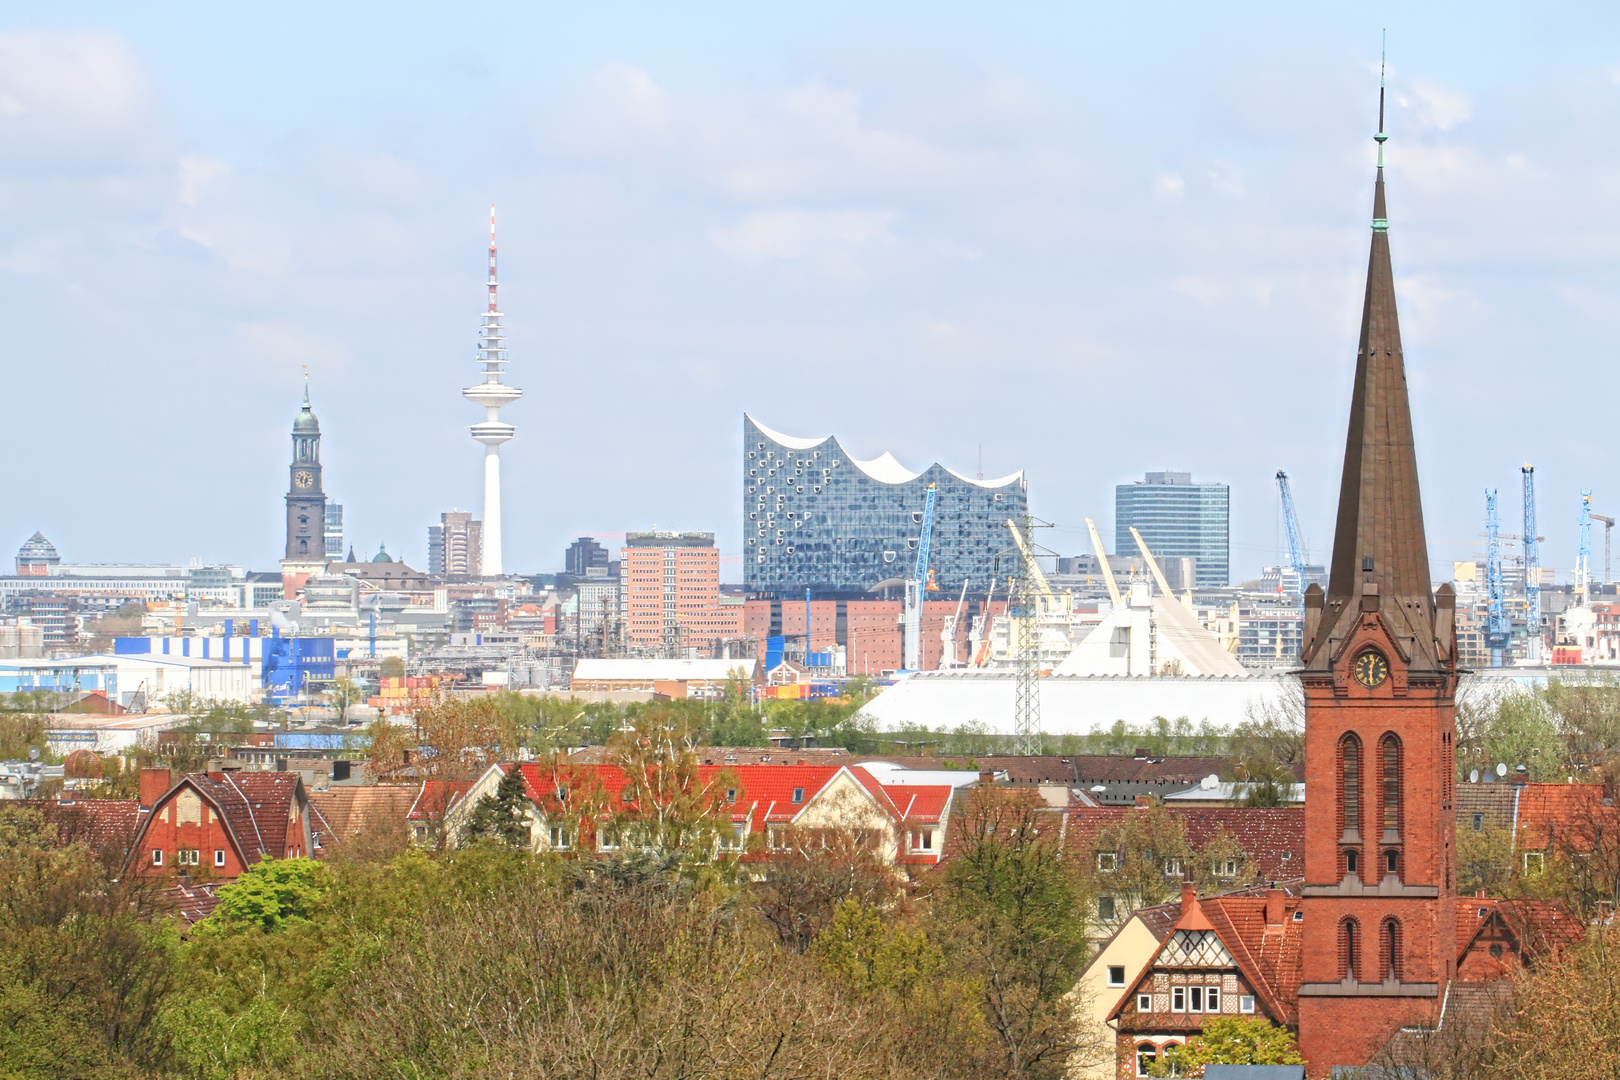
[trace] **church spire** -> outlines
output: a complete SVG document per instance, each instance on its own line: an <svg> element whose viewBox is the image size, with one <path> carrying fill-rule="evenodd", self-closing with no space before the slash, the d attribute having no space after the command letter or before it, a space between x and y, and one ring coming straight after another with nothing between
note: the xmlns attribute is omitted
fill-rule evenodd
<svg viewBox="0 0 1620 1080"><path fill-rule="evenodd" d="M1308 596L1304 662L1311 668L1330 666L1334 649L1321 646L1350 634L1357 616L1340 617L1368 607L1362 598L1371 592L1395 635L1413 645L1412 667L1439 666L1448 647L1438 644L1410 409L1391 264L1383 166L1384 130L1384 88L1381 74L1378 146L1370 253L1333 553L1327 595ZM1319 617L1309 609L1321 604Z"/></svg>

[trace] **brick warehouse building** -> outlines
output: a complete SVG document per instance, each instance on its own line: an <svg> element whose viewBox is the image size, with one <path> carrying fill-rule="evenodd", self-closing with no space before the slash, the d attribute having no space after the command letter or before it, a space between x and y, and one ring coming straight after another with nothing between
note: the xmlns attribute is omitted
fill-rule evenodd
<svg viewBox="0 0 1620 1080"><path fill-rule="evenodd" d="M1513 936L1512 921L1559 922L1560 912L1504 910L1488 900L1457 898L1454 699L1459 671L1454 596L1449 584L1432 590L1391 264L1382 159L1381 115L1370 256L1329 582L1307 589L1300 676L1305 696L1304 874L1297 901L1277 892L1259 900L1185 895L1174 931L1114 1006L1120 1076L1142 1075L1162 1050L1199 1033L1208 1014L1253 1012L1294 1028L1313 1078L1392 1054L1412 1032L1442 1028L1504 972L1502 939Z"/></svg>

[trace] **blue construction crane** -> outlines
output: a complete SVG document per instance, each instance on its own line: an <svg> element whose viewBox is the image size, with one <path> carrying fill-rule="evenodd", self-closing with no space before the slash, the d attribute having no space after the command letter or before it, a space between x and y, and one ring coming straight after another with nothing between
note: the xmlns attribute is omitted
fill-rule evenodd
<svg viewBox="0 0 1620 1080"><path fill-rule="evenodd" d="M905 584L905 619L903 645L903 663L906 670L920 670L922 661L920 623L924 593L933 585L928 576L931 550L931 535L938 489L933 483L927 487L913 577Z"/></svg>
<svg viewBox="0 0 1620 1080"><path fill-rule="evenodd" d="M1304 592L1307 586L1304 557L1304 547L1295 508L1286 473L1279 469L1276 476L1280 494L1285 530L1289 551L1290 564L1296 576L1296 589L1302 606Z"/></svg>
<svg viewBox="0 0 1620 1080"><path fill-rule="evenodd" d="M1490 650L1492 667L1503 667L1505 650L1511 639L1511 625L1504 611L1504 595L1499 533L1497 492L1495 488L1486 490L1486 529L1487 535L1486 580L1488 603L1486 642Z"/></svg>
<svg viewBox="0 0 1620 1080"><path fill-rule="evenodd" d="M1527 644L1526 659L1533 663L1540 661L1542 637L1539 594L1539 537L1536 530L1534 479L1534 469L1528 462L1522 469L1525 560L1525 588Z"/></svg>

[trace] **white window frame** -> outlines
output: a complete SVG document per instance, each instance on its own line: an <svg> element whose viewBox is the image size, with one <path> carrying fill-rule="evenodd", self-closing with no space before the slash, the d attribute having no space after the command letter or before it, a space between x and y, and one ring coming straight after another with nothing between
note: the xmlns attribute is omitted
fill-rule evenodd
<svg viewBox="0 0 1620 1080"><path fill-rule="evenodd" d="M1250 1014L1255 1013L1255 999L1253 995L1239 995L1239 1013Z"/></svg>
<svg viewBox="0 0 1620 1080"><path fill-rule="evenodd" d="M1525 873L1538 872L1544 871L1545 861L1543 853L1539 851L1527 851L1522 854Z"/></svg>
<svg viewBox="0 0 1620 1080"><path fill-rule="evenodd" d="M1171 991L1171 1012L1183 1013L1187 1011L1186 986L1172 986Z"/></svg>
<svg viewBox="0 0 1620 1080"><path fill-rule="evenodd" d="M805 800L805 788L801 787L795 787L792 792L792 803L796 805L802 804Z"/></svg>
<svg viewBox="0 0 1620 1080"><path fill-rule="evenodd" d="M152 866L162 867L164 863L164 854L162 849L152 849Z"/></svg>
<svg viewBox="0 0 1620 1080"><path fill-rule="evenodd" d="M571 846L566 825L558 824L548 825L548 842L550 849L554 851L567 850Z"/></svg>
<svg viewBox="0 0 1620 1080"><path fill-rule="evenodd" d="M1151 1055L1147 1062L1156 1063L1158 1056L1158 1048L1152 1043L1144 1042L1139 1044L1134 1048L1135 1072L1136 1077L1147 1077L1151 1075L1144 1067L1144 1052Z"/></svg>
<svg viewBox="0 0 1620 1080"><path fill-rule="evenodd" d="M1124 965L1109 965L1107 968L1107 985L1110 987L1124 987L1126 979L1126 970Z"/></svg>
<svg viewBox="0 0 1620 1080"><path fill-rule="evenodd" d="M1097 869L1101 872L1113 872L1117 870L1118 862L1117 853L1112 851L1098 851L1097 856Z"/></svg>
<svg viewBox="0 0 1620 1080"><path fill-rule="evenodd" d="M1236 878L1238 870L1238 860L1234 858L1216 859L1212 863L1212 871L1217 878Z"/></svg>
<svg viewBox="0 0 1620 1080"><path fill-rule="evenodd" d="M1149 993L1139 993L1137 996L1137 1011L1140 1013L1150 1013L1153 1011L1152 1000L1152 995Z"/></svg>
<svg viewBox="0 0 1620 1080"><path fill-rule="evenodd" d="M215 849L214 854L214 867L222 867L225 865L226 857L225 849Z"/></svg>
<svg viewBox="0 0 1620 1080"><path fill-rule="evenodd" d="M1164 875L1168 877L1180 878L1183 873L1183 867L1180 859L1168 859L1164 861Z"/></svg>
<svg viewBox="0 0 1620 1080"><path fill-rule="evenodd" d="M1204 992L1205 988L1201 983L1188 986L1188 1012L1195 1013L1205 1012L1204 1003L1206 999Z"/></svg>
<svg viewBox="0 0 1620 1080"><path fill-rule="evenodd" d="M1209 1013L1219 1013L1221 1009L1221 989L1216 986L1205 986L1205 1011Z"/></svg>

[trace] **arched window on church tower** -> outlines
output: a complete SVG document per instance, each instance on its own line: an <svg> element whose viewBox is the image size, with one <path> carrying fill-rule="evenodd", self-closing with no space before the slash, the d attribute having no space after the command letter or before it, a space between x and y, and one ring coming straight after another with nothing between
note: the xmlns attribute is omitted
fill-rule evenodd
<svg viewBox="0 0 1620 1080"><path fill-rule="evenodd" d="M1384 920L1380 929L1380 975L1385 978L1391 978L1399 982L1402 976L1401 927L1400 921L1392 917Z"/></svg>
<svg viewBox="0 0 1620 1080"><path fill-rule="evenodd" d="M1348 917L1341 921L1339 929L1338 958L1341 978L1357 979L1360 954L1359 924L1356 919Z"/></svg>
<svg viewBox="0 0 1620 1080"><path fill-rule="evenodd" d="M1361 742L1355 735L1346 733L1339 742L1339 798L1342 858L1341 873L1360 874L1360 849L1362 842L1360 833L1362 797Z"/></svg>
<svg viewBox="0 0 1620 1080"><path fill-rule="evenodd" d="M1382 771L1382 830L1381 844L1399 844L1401 837L1402 767L1402 747L1399 738L1394 733L1388 733L1380 740L1380 760Z"/></svg>

